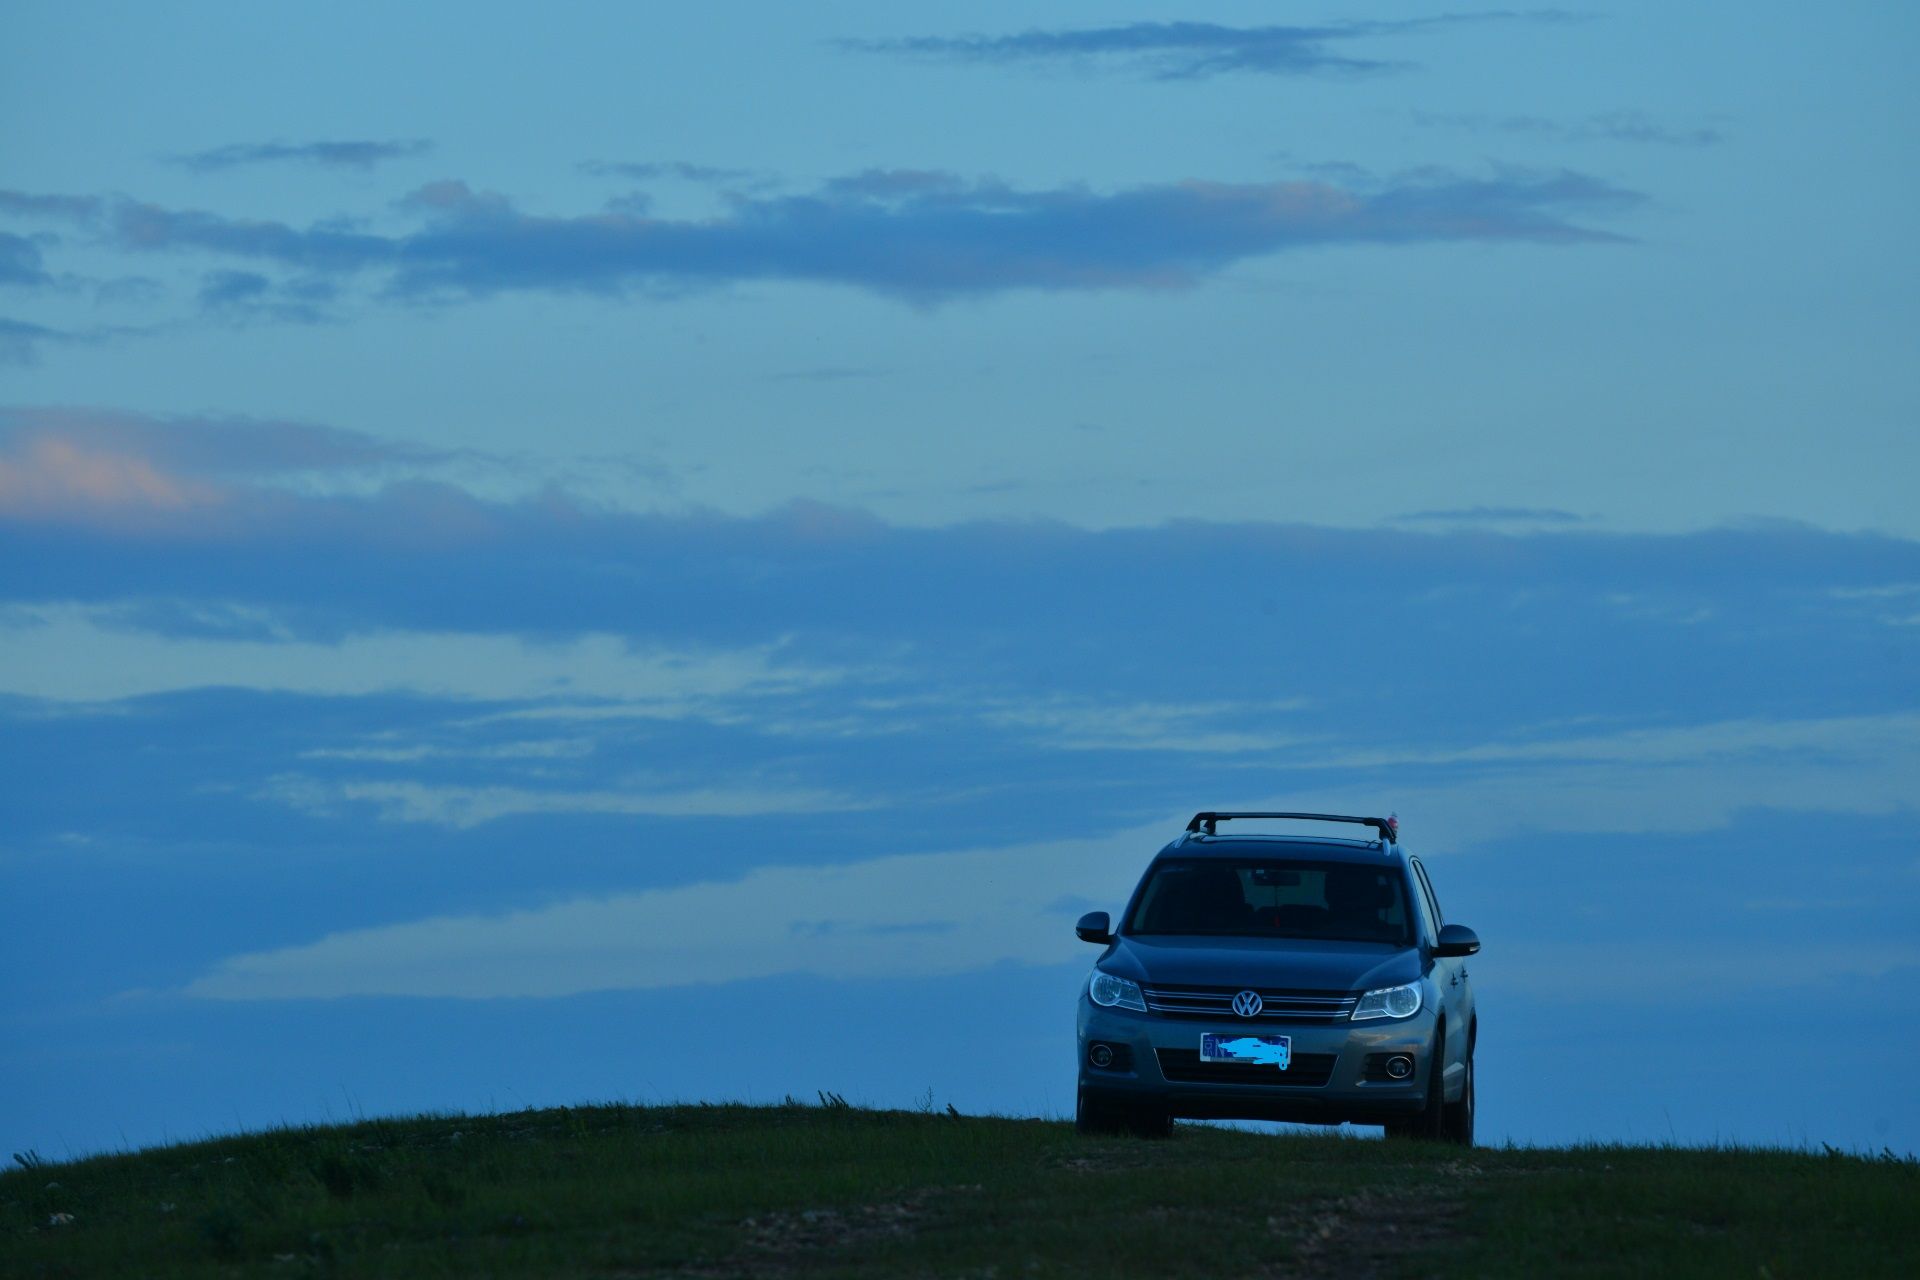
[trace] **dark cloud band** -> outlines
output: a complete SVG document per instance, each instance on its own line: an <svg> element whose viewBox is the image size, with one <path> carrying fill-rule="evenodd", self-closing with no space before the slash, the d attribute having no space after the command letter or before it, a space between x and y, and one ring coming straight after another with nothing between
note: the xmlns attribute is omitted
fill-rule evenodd
<svg viewBox="0 0 1920 1280"><path fill-rule="evenodd" d="M1396 20L1351 21L1313 25L1269 25L1238 27L1198 21L1134 23L1092 28L1034 30L998 35L928 36L841 42L849 51L912 56L957 62L994 64L1051 62L1124 67L1169 80L1196 79L1231 73L1275 75L1351 74L1405 69L1409 63L1343 52L1351 42L1469 24L1578 21L1580 16L1557 10L1500 10Z"/></svg>
<svg viewBox="0 0 1920 1280"><path fill-rule="evenodd" d="M337 224L300 226L127 201L110 210L111 237L127 251L200 253L339 280L361 276L389 296L484 295L520 291L615 293L652 287L684 288L769 280L837 284L922 303L1022 289L1060 291L1183 287L1261 256L1316 246L1478 241L1572 244L1622 240L1590 220L1635 206L1638 194L1574 172L1502 171L1479 177L1434 171L1390 181L1174 182L1103 193L1076 185L1035 190L927 171L876 170L833 181L806 195L734 196L717 218L656 218L620 204L586 215L524 213L507 199L452 182L431 183L402 202L415 228L386 234Z"/></svg>
<svg viewBox="0 0 1920 1280"><path fill-rule="evenodd" d="M425 155L433 149L427 140L326 140L296 143L280 142L233 144L176 157L175 162L194 171L211 172L270 163L301 163L333 168L369 169L380 163Z"/></svg>

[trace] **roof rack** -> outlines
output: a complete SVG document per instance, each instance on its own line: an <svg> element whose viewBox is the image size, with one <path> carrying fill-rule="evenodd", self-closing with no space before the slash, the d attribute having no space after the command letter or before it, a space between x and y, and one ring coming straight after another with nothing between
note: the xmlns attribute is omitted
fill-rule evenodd
<svg viewBox="0 0 1920 1280"><path fill-rule="evenodd" d="M1355 824L1368 826L1377 830L1385 844L1397 844L1398 816L1385 818L1294 812L1241 811L1231 812L1203 811L1195 814L1185 830L1190 833L1216 835L1218 822L1242 819L1288 819Z"/></svg>

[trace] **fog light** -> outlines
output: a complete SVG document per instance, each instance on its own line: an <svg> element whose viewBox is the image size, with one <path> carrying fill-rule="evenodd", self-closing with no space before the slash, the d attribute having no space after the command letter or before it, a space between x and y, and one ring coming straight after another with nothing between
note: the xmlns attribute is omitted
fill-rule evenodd
<svg viewBox="0 0 1920 1280"><path fill-rule="evenodd" d="M1095 1043L1088 1049L1088 1062L1096 1068L1105 1069L1112 1067L1114 1056L1112 1048L1104 1043Z"/></svg>
<svg viewBox="0 0 1920 1280"><path fill-rule="evenodd" d="M1389 1077L1396 1080L1404 1080L1411 1076L1414 1070L1414 1062L1411 1056L1405 1055L1393 1055L1386 1060L1385 1069Z"/></svg>

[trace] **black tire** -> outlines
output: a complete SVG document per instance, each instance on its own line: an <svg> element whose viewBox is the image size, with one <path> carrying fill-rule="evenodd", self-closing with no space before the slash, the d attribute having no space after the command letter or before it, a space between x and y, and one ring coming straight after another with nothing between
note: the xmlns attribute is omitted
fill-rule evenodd
<svg viewBox="0 0 1920 1280"><path fill-rule="evenodd" d="M1428 1074L1425 1102L1421 1112L1388 1122L1385 1135L1390 1138L1430 1141L1439 1141L1446 1137L1446 1104L1444 1098L1444 1028L1440 1028L1427 1056Z"/></svg>
<svg viewBox="0 0 1920 1280"><path fill-rule="evenodd" d="M1472 1147L1474 1139L1475 1107L1474 1080L1474 1057L1470 1047L1465 1063L1465 1077L1459 1101L1444 1104L1444 1135L1447 1141L1466 1147Z"/></svg>
<svg viewBox="0 0 1920 1280"><path fill-rule="evenodd" d="M1143 1105L1130 1108L1129 1127L1133 1133L1143 1138L1162 1139L1172 1137L1172 1118L1168 1110L1162 1106Z"/></svg>
<svg viewBox="0 0 1920 1280"><path fill-rule="evenodd" d="M1124 1131L1128 1126L1128 1115L1120 1105L1098 1094L1091 1094L1083 1087L1078 1090L1075 1121L1076 1132L1086 1135L1110 1135Z"/></svg>

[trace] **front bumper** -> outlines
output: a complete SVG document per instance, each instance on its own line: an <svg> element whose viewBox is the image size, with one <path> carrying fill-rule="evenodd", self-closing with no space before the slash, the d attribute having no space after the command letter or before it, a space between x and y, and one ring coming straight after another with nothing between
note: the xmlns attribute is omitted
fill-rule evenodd
<svg viewBox="0 0 1920 1280"><path fill-rule="evenodd" d="M1096 1006L1083 994L1079 1002L1078 1037L1080 1089L1117 1101L1163 1108L1177 1117L1259 1119L1325 1124L1382 1124L1423 1111L1438 1014L1429 1006L1407 1019L1332 1023L1243 1022L1169 1017ZM1273 1083L1251 1083L1241 1071L1230 1084L1167 1078L1157 1051L1194 1052L1204 1031L1289 1035L1296 1060L1312 1055L1333 1055L1333 1066L1323 1083L1300 1083L1305 1076L1272 1069ZM1368 1055L1404 1053L1414 1058L1415 1071L1403 1081L1365 1079ZM1130 1060L1125 1069L1098 1069L1088 1064L1087 1048L1094 1041L1127 1046Z"/></svg>

